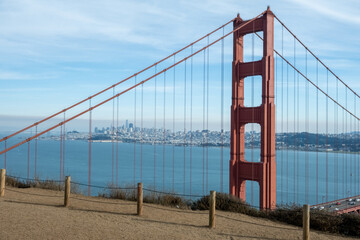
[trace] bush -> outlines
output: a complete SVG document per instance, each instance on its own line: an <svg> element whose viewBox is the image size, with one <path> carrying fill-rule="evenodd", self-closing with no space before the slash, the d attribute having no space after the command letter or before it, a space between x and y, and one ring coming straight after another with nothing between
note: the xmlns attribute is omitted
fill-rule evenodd
<svg viewBox="0 0 360 240"><path fill-rule="evenodd" d="M227 211L241 213L253 216L259 216L265 213L261 212L247 204L241 200L233 196L227 194L221 193L217 193L216 196L216 209L224 211ZM193 203L192 208L194 210L208 210L209 208L209 196L205 196Z"/></svg>
<svg viewBox="0 0 360 240"><path fill-rule="evenodd" d="M341 217L341 222L339 225L339 233L352 236L360 236L360 217L359 215L351 214L342 214Z"/></svg>
<svg viewBox="0 0 360 240"><path fill-rule="evenodd" d="M169 194L163 194L151 192L143 194L143 202L146 203L151 203L180 208L188 208L192 204L188 201L185 201L183 198ZM110 190L104 193L98 195L101 197L115 199L119 199L131 201L136 201L137 199L137 191L133 189L121 189L111 188Z"/></svg>

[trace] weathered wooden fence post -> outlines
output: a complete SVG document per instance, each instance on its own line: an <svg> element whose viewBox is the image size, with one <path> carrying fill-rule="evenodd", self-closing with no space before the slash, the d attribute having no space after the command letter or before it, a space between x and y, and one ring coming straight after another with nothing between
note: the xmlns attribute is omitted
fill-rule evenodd
<svg viewBox="0 0 360 240"><path fill-rule="evenodd" d="M64 206L67 207L69 206L70 191L71 181L71 176L66 176L65 185L65 189L64 202Z"/></svg>
<svg viewBox="0 0 360 240"><path fill-rule="evenodd" d="M142 215L143 211L143 185L142 183L138 183L137 190L137 215L140 216Z"/></svg>
<svg viewBox="0 0 360 240"><path fill-rule="evenodd" d="M6 174L6 170L5 169L1 169L0 174L0 197L4 197L5 193L5 186L6 176L5 178Z"/></svg>
<svg viewBox="0 0 360 240"><path fill-rule="evenodd" d="M209 202L210 203L209 210L209 228L214 228L215 226L215 214L216 198L216 191L210 191Z"/></svg>
<svg viewBox="0 0 360 240"><path fill-rule="evenodd" d="M310 221L310 213L309 206L310 205L307 204L303 205L303 240L309 240Z"/></svg>

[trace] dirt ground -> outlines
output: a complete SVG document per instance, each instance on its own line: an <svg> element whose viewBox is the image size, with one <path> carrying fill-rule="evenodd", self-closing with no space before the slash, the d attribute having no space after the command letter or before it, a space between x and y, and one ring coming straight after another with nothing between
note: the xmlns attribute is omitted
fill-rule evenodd
<svg viewBox="0 0 360 240"><path fill-rule="evenodd" d="M0 239L267 239L302 239L302 228L235 213L216 211L216 229L208 229L208 211L190 211L150 204L144 204L144 215L140 217L136 216L136 203L132 202L91 197L87 197L80 195L72 195L69 208L63 208L63 192L31 188L25 189L7 188L5 197L0 199ZM344 237L311 231L311 239L350 239Z"/></svg>

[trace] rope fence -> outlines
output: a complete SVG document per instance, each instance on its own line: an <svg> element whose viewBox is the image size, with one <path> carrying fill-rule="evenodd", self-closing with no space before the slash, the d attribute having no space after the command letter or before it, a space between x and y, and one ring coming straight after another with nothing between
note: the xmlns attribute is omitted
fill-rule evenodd
<svg viewBox="0 0 360 240"><path fill-rule="evenodd" d="M201 195L185 194L180 194L171 192L167 192L159 191L145 188L142 190L146 191L160 194L167 195L180 196L184 197L197 198L201 198L207 196L205 195Z"/></svg>
<svg viewBox="0 0 360 240"><path fill-rule="evenodd" d="M71 182L71 183L76 185L88 187L95 188L103 189L116 190L134 190L137 188L133 187L116 187L106 186L92 185L76 182Z"/></svg>
<svg viewBox="0 0 360 240"><path fill-rule="evenodd" d="M162 195L175 196L179 197L190 198L189 200L192 200L194 198L200 199L202 198L209 197L209 195L204 195L186 194L170 192L156 190L147 188L143 188L143 191L151 193L154 193ZM107 190L135 190L138 188L136 187L115 187L109 186L91 185L79 182L71 181L71 185L77 185L79 186L95 188ZM47 179L29 178L16 176L7 174L6 176L7 178L20 179L25 181L25 183L32 182L40 182L47 183L45 182L58 183L63 183L66 181L56 180ZM239 200L236 204L251 208L258 209L259 209L259 207L245 202L240 202ZM278 209L275 211L293 211L295 212L299 210L297 209L290 209L294 206L290 206L284 205L283 208ZM10 189L7 188L7 190L14 192L21 193L25 193L23 192ZM73 197L69 197L79 200L85 200L83 199ZM59 185L59 187L64 187L61 185ZM60 197L58 196L53 196L56 197ZM112 198L110 197L105 197L108 198ZM45 196L47 195L42 195ZM126 200L128 199L123 199Z"/></svg>
<svg viewBox="0 0 360 240"><path fill-rule="evenodd" d="M197 200L202 202L204 208L199 210L209 210L209 229L215 228L216 216L216 210L230 211L222 208L223 200L220 193L217 197L215 191L210 191L210 195L201 195L179 194L171 192L160 191L144 188L142 183L138 183L137 188L133 187L116 187L106 186L90 185L77 182L71 182L71 177L68 176L64 181L54 180L32 179L8 175L8 178L20 179L25 181L52 182L64 183L65 187L60 190L64 192L64 207L69 207L71 204L69 199L82 201L103 204L122 205L125 203L117 202L108 202L99 200L89 199L89 197L70 196L70 188L71 184L87 187L91 187L112 190L133 190L137 189L137 194L134 194L131 200L136 200L137 213L138 217L143 215L143 201L145 199L142 191L164 195L197 198L201 198ZM303 234L304 239L309 239L310 221L321 219L327 219L332 216L339 217L340 215L334 213L332 214L327 211L321 211L317 209L310 209L310 205L304 205L302 209L298 206L284 206L271 211L260 211L254 212L250 209L246 208L252 208L257 211L259 207L238 201L234 201L233 204L246 207L242 213L240 209L234 211L236 212L255 216L271 215L270 218L277 216L281 219L280 221L284 222L284 217L291 218L302 218ZM62 198L62 196L48 195L19 191L12 188L6 188L6 191L23 194L41 197ZM1 169L0 186L1 197L5 197L5 184L6 178L4 169ZM122 199L126 201L130 199ZM300 224L294 224L298 226Z"/></svg>
<svg viewBox="0 0 360 240"><path fill-rule="evenodd" d="M45 179L32 178L28 178L16 176L10 175L7 174L6 176L10 178L19 179L24 180L30 182L28 181L37 182L56 182L61 183L59 182L63 182L65 181L57 180L52 180L48 179L44 180Z"/></svg>

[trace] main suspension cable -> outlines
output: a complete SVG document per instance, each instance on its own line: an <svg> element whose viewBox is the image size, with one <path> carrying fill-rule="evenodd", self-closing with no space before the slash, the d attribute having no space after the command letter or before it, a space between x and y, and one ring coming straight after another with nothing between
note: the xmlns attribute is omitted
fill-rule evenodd
<svg viewBox="0 0 360 240"><path fill-rule="evenodd" d="M360 98L360 96L352 89L342 80L326 65L305 45L283 22L274 14L275 19L293 36L313 57L324 66L327 70L328 71L336 78L348 89L352 92L359 98Z"/></svg>

